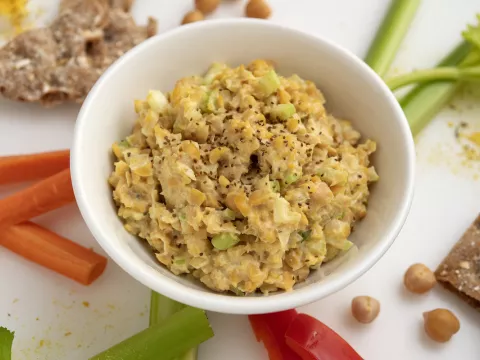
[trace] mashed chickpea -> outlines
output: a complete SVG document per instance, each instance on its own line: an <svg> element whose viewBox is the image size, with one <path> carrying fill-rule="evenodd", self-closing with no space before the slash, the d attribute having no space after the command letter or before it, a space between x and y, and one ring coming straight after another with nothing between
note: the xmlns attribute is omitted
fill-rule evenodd
<svg viewBox="0 0 480 360"><path fill-rule="evenodd" d="M138 118L131 135L113 145L116 167L109 180L113 190L113 196L126 229L149 243L159 261L175 274L191 274L211 289L221 292L228 291L238 294L291 290L295 283L305 280L310 272L350 248L352 243L348 240L353 224L365 216L370 183L379 180L375 170L369 163L369 157L377 146L371 139L360 143L360 135L348 121L338 119L326 112L324 97L314 84L295 75L288 77L279 76L269 62L257 60L248 65L231 68L224 64L213 64L205 76L194 76L180 79L171 93L164 94L159 91L150 91L146 100L134 102Z"/></svg>

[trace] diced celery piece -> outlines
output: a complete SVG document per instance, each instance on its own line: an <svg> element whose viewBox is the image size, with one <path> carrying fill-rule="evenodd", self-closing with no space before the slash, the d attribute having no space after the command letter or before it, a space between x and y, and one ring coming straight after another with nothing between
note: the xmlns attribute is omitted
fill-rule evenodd
<svg viewBox="0 0 480 360"><path fill-rule="evenodd" d="M341 249L344 251L348 251L353 245L353 243L351 242L352 241L346 240L343 248Z"/></svg>
<svg viewBox="0 0 480 360"><path fill-rule="evenodd" d="M327 251L324 260L325 263L330 261L334 259L341 251L341 250L328 244L326 246Z"/></svg>
<svg viewBox="0 0 480 360"><path fill-rule="evenodd" d="M225 250L232 247L237 244L240 240L238 236L232 233L220 233L222 234L215 235L212 239L212 245L217 249L221 250Z"/></svg>
<svg viewBox="0 0 480 360"><path fill-rule="evenodd" d="M278 76L274 70L271 70L261 78L259 82L259 86L260 90L265 97L267 97L271 95L276 91L277 91L281 84Z"/></svg>
<svg viewBox="0 0 480 360"><path fill-rule="evenodd" d="M290 103L286 104L279 104L274 107L271 112L271 113L274 117L283 121L286 121L296 113L296 110L294 105Z"/></svg>
<svg viewBox="0 0 480 360"><path fill-rule="evenodd" d="M167 107L168 103L168 101L166 97L161 91L155 90L150 90L147 96L147 101L149 105L152 110L158 113L160 113Z"/></svg>
<svg viewBox="0 0 480 360"><path fill-rule="evenodd" d="M174 259L174 264L177 265L184 265L186 261L185 258L181 257L178 257Z"/></svg>
<svg viewBox="0 0 480 360"><path fill-rule="evenodd" d="M301 215L297 212L292 211L289 203L286 199L282 197L275 198L274 209L274 222L277 224L294 224L301 220Z"/></svg>
<svg viewBox="0 0 480 360"><path fill-rule="evenodd" d="M219 95L217 90L214 90L208 93L205 102L203 107L202 105L202 111L207 112L211 113L215 111L217 107L217 100Z"/></svg>
<svg viewBox="0 0 480 360"><path fill-rule="evenodd" d="M300 175L295 173L290 173L286 175L284 180L285 184L289 185L297 181L300 177Z"/></svg>
<svg viewBox="0 0 480 360"><path fill-rule="evenodd" d="M280 184L278 180L275 180L270 182L272 191L275 192L280 192L281 186L280 188Z"/></svg>
<svg viewBox="0 0 480 360"><path fill-rule="evenodd" d="M243 292L239 289L235 287L231 286L230 290L238 296L245 296L245 293Z"/></svg>
<svg viewBox="0 0 480 360"><path fill-rule="evenodd" d="M226 68L225 64L218 63L214 63L210 68L206 74L204 78L204 84L208 85L212 83L218 75L220 75L222 71Z"/></svg>
<svg viewBox="0 0 480 360"><path fill-rule="evenodd" d="M231 221L235 220L236 216L235 212L232 210L228 208L226 208L223 212L226 219L231 220Z"/></svg>

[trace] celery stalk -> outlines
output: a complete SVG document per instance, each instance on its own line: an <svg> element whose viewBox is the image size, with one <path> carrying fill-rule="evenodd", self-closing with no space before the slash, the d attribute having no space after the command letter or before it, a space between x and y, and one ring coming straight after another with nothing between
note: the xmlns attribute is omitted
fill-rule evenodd
<svg viewBox="0 0 480 360"><path fill-rule="evenodd" d="M426 82L450 80L457 81L474 81L480 79L480 67L478 66L466 68L456 67L438 67L431 69L427 69L415 71L406 74L393 77L385 81L387 85L392 91L402 87L408 85Z"/></svg>
<svg viewBox="0 0 480 360"><path fill-rule="evenodd" d="M380 27L375 38L372 43L364 61L378 74L383 77L388 70L393 60L400 45L408 30L417 10L421 0L393 0L385 18Z"/></svg>
<svg viewBox="0 0 480 360"><path fill-rule="evenodd" d="M150 311L149 326L152 326L163 323L167 319L173 314L183 309L187 306L166 297L152 290L151 295ZM171 359L172 360L197 360L197 349L196 347L189 350L182 355Z"/></svg>
<svg viewBox="0 0 480 360"><path fill-rule="evenodd" d="M151 294L150 311L149 326L157 325L165 321L169 317L173 314L181 310L187 306L185 305L170 299L154 291L153 290Z"/></svg>
<svg viewBox="0 0 480 360"><path fill-rule="evenodd" d="M190 307L186 307L170 316L161 324L154 325L139 333L125 340L104 352L93 357L89 360L111 360L115 359L130 360L171 360L212 337L213 333L204 311Z"/></svg>
<svg viewBox="0 0 480 360"><path fill-rule="evenodd" d="M0 359L3 360L11 360L11 355L12 345L14 338L14 333L3 327L0 327Z"/></svg>
<svg viewBox="0 0 480 360"><path fill-rule="evenodd" d="M459 85L454 81L438 81L417 86L408 93L399 101L407 118L413 135L418 134L423 128L451 99L457 90ZM438 64L438 66L453 66L461 64L471 50L471 46L468 43L464 42L459 45Z"/></svg>

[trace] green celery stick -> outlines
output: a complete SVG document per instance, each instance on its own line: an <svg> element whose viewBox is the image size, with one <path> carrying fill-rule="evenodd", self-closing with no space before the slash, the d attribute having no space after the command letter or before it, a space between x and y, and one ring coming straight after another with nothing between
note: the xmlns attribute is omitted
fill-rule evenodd
<svg viewBox="0 0 480 360"><path fill-rule="evenodd" d="M458 83L454 81L438 81L417 86L408 93L399 101L407 118L413 135L417 135L430 120L449 102L459 87ZM459 45L440 62L437 66L455 66L460 64L468 56L472 46L465 42Z"/></svg>
<svg viewBox="0 0 480 360"><path fill-rule="evenodd" d="M11 360L11 353L12 345L14 338L14 333L3 327L0 327L0 359L3 360Z"/></svg>
<svg viewBox="0 0 480 360"><path fill-rule="evenodd" d="M388 87L393 91L404 86L426 82L450 80L455 81L475 81L480 79L480 67L478 66L464 68L451 66L453 67L438 67L431 69L418 70L410 73L393 77L385 81Z"/></svg>
<svg viewBox="0 0 480 360"><path fill-rule="evenodd" d="M149 326L151 326L163 323L167 319L173 314L185 308L187 306L166 297L152 290L151 295L150 313ZM170 360L197 360L197 349L196 347L189 350L184 354L180 356L176 357Z"/></svg>
<svg viewBox="0 0 480 360"><path fill-rule="evenodd" d="M212 337L213 333L204 311L190 307L186 307L170 316L162 324L154 325L139 333L125 340L102 353L89 359L92 360L171 360Z"/></svg>
<svg viewBox="0 0 480 360"><path fill-rule="evenodd" d="M365 59L365 62L379 75L383 77L389 68L396 55L398 49L408 30L417 10L421 0L393 0L385 18L382 23L372 43Z"/></svg>
<svg viewBox="0 0 480 360"><path fill-rule="evenodd" d="M185 308L187 306L166 297L154 291L151 292L150 315L149 322L149 326L160 324L170 317L173 314Z"/></svg>

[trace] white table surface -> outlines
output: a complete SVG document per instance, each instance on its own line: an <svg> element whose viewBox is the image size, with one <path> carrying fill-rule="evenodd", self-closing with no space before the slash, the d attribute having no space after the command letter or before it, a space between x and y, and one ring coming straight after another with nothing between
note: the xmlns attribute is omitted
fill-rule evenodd
<svg viewBox="0 0 480 360"><path fill-rule="evenodd" d="M332 296L299 309L318 318L336 330L368 360L420 360L480 359L480 314L440 288L422 297L407 295L402 286L402 277L406 267L415 262L422 262L434 268L480 211L479 163L461 164L464 159L449 123L468 122L471 128L480 128L480 106L476 106L468 98L457 100L459 110L445 110L417 139L417 162L416 193L409 219L393 247L377 265L358 281ZM13 360L84 360L147 327L149 291L111 262L105 274L92 286L84 287L28 262L0 247L0 324L16 331ZM326 37L363 56L389 2L385 0L270 0L274 10L272 20ZM397 72L432 65L460 39L460 32L467 22L473 22L475 13L480 11L479 0L424 0L413 27L397 58L394 68ZM78 105L70 105L48 110L39 107L0 100L0 155L25 153L66 148L70 147ZM255 342L246 317L209 313L216 336L200 347L200 360L262 360L267 358L262 345ZM78 242L102 252L85 225L76 207L72 205L36 219L40 223ZM461 330L449 343L441 345L428 341L422 330L422 311L446 306L457 314L461 323ZM177 26L193 0L137 0L134 11L136 17L143 21L149 13L159 19L161 33ZM349 306L352 296L367 294L378 298L383 306L379 318L369 326L361 326L353 322L349 314ZM244 1L226 1L214 17L241 17ZM57 0L33 0L33 5L44 10L39 22L47 21L55 13ZM0 188L0 197L16 188Z"/></svg>

